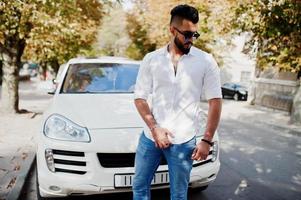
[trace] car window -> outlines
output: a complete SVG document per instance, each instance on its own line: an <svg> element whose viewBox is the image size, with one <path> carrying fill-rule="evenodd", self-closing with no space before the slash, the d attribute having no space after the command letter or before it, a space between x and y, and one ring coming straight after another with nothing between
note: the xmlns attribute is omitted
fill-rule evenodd
<svg viewBox="0 0 301 200"><path fill-rule="evenodd" d="M223 86L223 87L228 88L234 88L234 85L230 83L225 83Z"/></svg>
<svg viewBox="0 0 301 200"><path fill-rule="evenodd" d="M133 93L139 66L138 64L126 64L104 63L83 63L79 64L71 64L68 69L64 82L61 93Z"/></svg>
<svg viewBox="0 0 301 200"><path fill-rule="evenodd" d="M236 85L236 88L239 89L243 90L247 90L248 89L244 86L240 85Z"/></svg>

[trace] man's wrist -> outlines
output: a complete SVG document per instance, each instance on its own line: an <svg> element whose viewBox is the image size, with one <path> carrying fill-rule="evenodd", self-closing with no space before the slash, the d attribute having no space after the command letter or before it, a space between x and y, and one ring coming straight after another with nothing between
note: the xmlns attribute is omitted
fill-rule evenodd
<svg viewBox="0 0 301 200"><path fill-rule="evenodd" d="M210 141L211 142L213 138L213 134L209 133L211 132L206 131L204 134L203 138L206 140Z"/></svg>
<svg viewBox="0 0 301 200"><path fill-rule="evenodd" d="M153 132L156 128L160 127L156 124L154 124L154 125L149 127L150 131Z"/></svg>
<svg viewBox="0 0 301 200"><path fill-rule="evenodd" d="M213 146L214 143L204 138L200 140L206 143L211 146Z"/></svg>

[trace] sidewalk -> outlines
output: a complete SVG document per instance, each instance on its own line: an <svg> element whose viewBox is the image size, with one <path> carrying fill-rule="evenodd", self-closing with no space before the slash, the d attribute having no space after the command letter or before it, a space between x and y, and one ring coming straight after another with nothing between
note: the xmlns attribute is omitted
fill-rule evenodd
<svg viewBox="0 0 301 200"><path fill-rule="evenodd" d="M36 146L35 138L41 127L40 121L42 116L42 112L47 106L52 96L48 95L46 91L41 89L39 81L33 80L34 81L20 82L19 94L20 96L19 108L29 111L23 114L11 114L9 115L0 113L0 200L9 199L17 199L22 188L29 169L34 159Z"/></svg>
<svg viewBox="0 0 301 200"><path fill-rule="evenodd" d="M266 125L283 130L285 132L295 134L299 134L301 137L301 124L290 124L290 117L289 113L268 108L255 105L250 105L250 102L242 101L237 102L233 100L229 99L224 99L223 102L222 120L232 119L256 125Z"/></svg>

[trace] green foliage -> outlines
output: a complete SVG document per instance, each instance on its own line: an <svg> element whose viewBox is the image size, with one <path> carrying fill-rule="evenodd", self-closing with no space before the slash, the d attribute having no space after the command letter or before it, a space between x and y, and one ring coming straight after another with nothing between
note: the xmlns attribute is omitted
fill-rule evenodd
<svg viewBox="0 0 301 200"><path fill-rule="evenodd" d="M257 66L262 69L269 66L274 66L283 71L287 71L296 72L301 70L301 2L294 0L283 0L279 1L274 0L270 1L266 0L258 0L250 2L245 0L233 7L235 14L232 23L232 27L236 29L240 29L242 32L247 31L252 33L252 36L249 42L249 47L256 45L257 47Z"/></svg>
<svg viewBox="0 0 301 200"><path fill-rule="evenodd" d="M148 34L146 28L144 27L143 26L141 22L139 22L134 14L128 14L127 17L127 22L128 22L127 26L127 30L130 38L132 42L127 49L127 56L134 59L141 59L143 58L145 54L156 49L156 44L152 43L151 42L148 36Z"/></svg>
<svg viewBox="0 0 301 200"><path fill-rule="evenodd" d="M54 68L58 68L60 62L62 63L75 56L83 49L90 49L91 44L94 42L98 27L104 14L103 9L103 3L97 0L0 0L0 56L3 61L3 80L2 95L3 109L11 112L18 112L18 67L21 63L21 58L33 61L40 63L43 70L45 70L48 63L54 65Z"/></svg>
<svg viewBox="0 0 301 200"><path fill-rule="evenodd" d="M55 59L61 63L65 62L72 57L76 56L79 51L83 49L89 49L91 45L95 40L98 27L104 14L103 5L100 1L96 0L28 0L18 1L4 0L0 2L0 48L1 52L8 51L17 53L23 55L23 51L18 51L21 41L24 45L25 51L24 59L29 59L38 62L47 62Z"/></svg>
<svg viewBox="0 0 301 200"><path fill-rule="evenodd" d="M102 5L96 0L66 0L64 1L58 1L54 3L49 2L49 5L43 7L37 15L38 20L31 32L30 37L27 42L28 43L25 54L26 58L37 61L48 61L56 58L60 63L64 63L69 59L76 56L82 49L89 49L95 40L98 26L99 26L104 13L102 11Z"/></svg>

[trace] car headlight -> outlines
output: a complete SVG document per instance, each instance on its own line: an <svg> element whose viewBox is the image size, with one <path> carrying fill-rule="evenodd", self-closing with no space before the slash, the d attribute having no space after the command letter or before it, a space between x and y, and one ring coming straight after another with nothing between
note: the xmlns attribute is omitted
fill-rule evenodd
<svg viewBox="0 0 301 200"><path fill-rule="evenodd" d="M247 94L246 93L246 91L240 90L239 89L239 93L243 95Z"/></svg>
<svg viewBox="0 0 301 200"><path fill-rule="evenodd" d="M218 142L217 141L215 142L214 143L212 147L212 157L211 161L213 162L217 159L218 155Z"/></svg>
<svg viewBox="0 0 301 200"><path fill-rule="evenodd" d="M43 131L45 136L46 136L53 139L70 141L79 142L90 142L90 136L87 129L78 125L64 117L60 115L56 114L54 114L49 117L45 122Z"/></svg>

